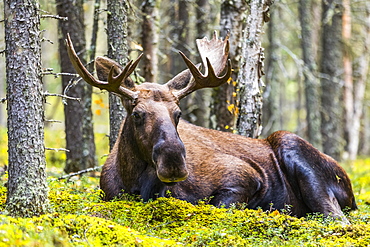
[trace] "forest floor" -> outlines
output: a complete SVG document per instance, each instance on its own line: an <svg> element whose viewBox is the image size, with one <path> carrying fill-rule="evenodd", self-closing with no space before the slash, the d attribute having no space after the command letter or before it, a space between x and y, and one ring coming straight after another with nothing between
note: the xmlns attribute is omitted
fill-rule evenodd
<svg viewBox="0 0 370 247"><path fill-rule="evenodd" d="M105 202L101 200L101 191L98 186L99 178L85 175L81 177L77 176L67 179L58 179L62 176L63 152L47 154L50 213L39 217L23 219L6 216L5 210L7 173L2 174L0 178L0 246L185 246L370 246L370 158L362 158L355 161L342 164L352 180L353 187L359 209L348 213L347 217L352 224L344 225L316 214L303 218L297 218L289 215L289 207L284 213L272 209L268 211L246 209L244 205L239 205L229 208L217 208L208 204L206 200L194 205L171 198L162 198L144 203L138 198L127 196L111 202ZM0 142L0 165L5 164L4 157L4 144ZM59 142L51 145L61 145ZM104 158L99 161L104 163Z"/></svg>

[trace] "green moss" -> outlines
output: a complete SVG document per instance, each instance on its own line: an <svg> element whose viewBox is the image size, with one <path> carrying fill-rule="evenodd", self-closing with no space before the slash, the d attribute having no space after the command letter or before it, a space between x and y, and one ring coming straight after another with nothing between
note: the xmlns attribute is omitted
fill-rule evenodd
<svg viewBox="0 0 370 247"><path fill-rule="evenodd" d="M99 182L98 178L82 177L81 179L74 177L68 181L48 178L49 192L49 200L54 213L31 219L18 219L0 215L0 246L175 246L179 245L184 246L370 246L370 201L365 198L358 199L361 194L357 194L359 210L349 213L348 218L353 225L345 226L316 214L306 218L297 218L275 211L249 210L240 205L230 208L219 208L209 205L205 201L195 205L172 198L161 198L145 203L136 197L128 196L115 201L105 202L101 200L101 191L98 187ZM6 180L6 174L0 178L0 212L4 211L6 196L6 189L3 185ZM368 185L361 183L361 178L350 174L354 179L354 190L361 188L361 192L368 192Z"/></svg>

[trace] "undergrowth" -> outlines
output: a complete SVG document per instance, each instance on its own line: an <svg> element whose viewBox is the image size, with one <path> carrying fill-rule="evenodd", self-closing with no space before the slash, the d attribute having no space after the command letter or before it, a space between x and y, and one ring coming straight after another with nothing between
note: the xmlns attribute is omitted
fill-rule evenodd
<svg viewBox="0 0 370 247"><path fill-rule="evenodd" d="M275 211L250 210L239 206L228 208L219 208L209 205L205 201L196 206L173 198L161 198L145 203L136 197L129 196L109 202L101 201L101 191L97 188L98 178L89 177L75 178L68 181L49 177L49 199L54 213L29 219L13 218L0 214L0 246L370 246L370 211L369 202L360 201L359 210L351 213L347 216L353 224L345 226L317 215L312 215L306 218L297 218ZM6 195L6 187L0 186L0 212L4 211ZM2 183L6 182L6 174L2 179Z"/></svg>

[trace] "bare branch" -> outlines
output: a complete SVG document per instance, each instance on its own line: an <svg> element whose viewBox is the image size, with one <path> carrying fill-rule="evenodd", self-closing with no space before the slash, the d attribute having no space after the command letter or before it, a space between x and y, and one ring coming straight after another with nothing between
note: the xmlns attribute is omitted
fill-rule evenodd
<svg viewBox="0 0 370 247"><path fill-rule="evenodd" d="M64 94L55 94L54 92L54 94L46 92L45 91L44 96L55 96L60 97L64 99L76 100L80 102L81 100L81 98L77 98L68 96Z"/></svg>
<svg viewBox="0 0 370 247"><path fill-rule="evenodd" d="M54 75L56 79L57 78L60 76L78 76L78 74L68 73L56 73L49 71L45 72L42 72L42 75Z"/></svg>
<svg viewBox="0 0 370 247"><path fill-rule="evenodd" d="M51 18L60 20L64 21L68 21L68 17L62 17L58 15L42 15L39 17L43 19L46 18Z"/></svg>
<svg viewBox="0 0 370 247"><path fill-rule="evenodd" d="M62 123L62 121L58 120L46 119L48 120L44 120L44 122L53 123Z"/></svg>
<svg viewBox="0 0 370 247"><path fill-rule="evenodd" d="M45 150L49 150L59 152L59 151L70 152L70 150L62 148L49 148L45 147Z"/></svg>
<svg viewBox="0 0 370 247"><path fill-rule="evenodd" d="M74 173L72 173L62 176L59 178L57 179L61 180L64 179L68 179L74 176L80 175L85 173L95 171L100 169L104 166L98 166L96 167L88 168L84 170L79 171Z"/></svg>
<svg viewBox="0 0 370 247"><path fill-rule="evenodd" d="M49 39L48 39L44 37L42 37L41 40L41 42L45 42L44 41L51 43L49 44L54 44L54 42Z"/></svg>
<svg viewBox="0 0 370 247"><path fill-rule="evenodd" d="M54 75L55 78L58 78L60 76L68 76L77 77L80 75L73 73L67 73L65 72L61 73L57 73L53 72L54 70L54 68L44 68L42 74L43 75Z"/></svg>

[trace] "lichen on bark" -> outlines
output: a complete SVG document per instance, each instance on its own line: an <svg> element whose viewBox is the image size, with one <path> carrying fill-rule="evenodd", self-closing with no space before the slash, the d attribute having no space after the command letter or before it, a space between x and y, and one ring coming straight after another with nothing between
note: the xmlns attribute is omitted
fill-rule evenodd
<svg viewBox="0 0 370 247"><path fill-rule="evenodd" d="M8 129L8 149L9 159L6 210L11 216L29 217L41 215L49 211L48 197L48 189L46 181L44 143L44 122L43 91L41 76L41 48L39 35L40 31L39 27L40 23L38 2L30 0L20 0L14 1L6 0L4 3L6 54L7 93Z"/></svg>

